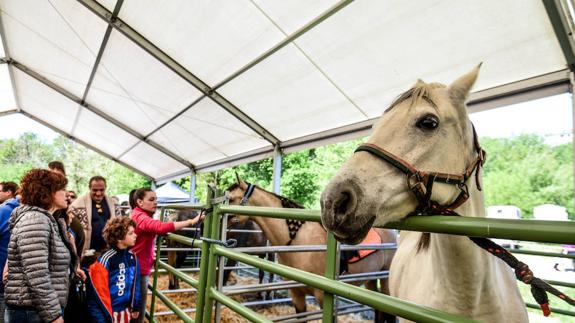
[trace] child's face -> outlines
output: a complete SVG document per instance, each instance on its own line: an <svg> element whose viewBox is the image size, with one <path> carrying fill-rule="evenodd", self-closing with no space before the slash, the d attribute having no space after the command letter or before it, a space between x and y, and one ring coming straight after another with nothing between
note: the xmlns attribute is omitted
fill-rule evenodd
<svg viewBox="0 0 575 323"><path fill-rule="evenodd" d="M129 226L128 229L128 231L124 239L118 241L118 245L121 246L123 246L127 248L133 247L135 245L137 236L136 234L133 226Z"/></svg>

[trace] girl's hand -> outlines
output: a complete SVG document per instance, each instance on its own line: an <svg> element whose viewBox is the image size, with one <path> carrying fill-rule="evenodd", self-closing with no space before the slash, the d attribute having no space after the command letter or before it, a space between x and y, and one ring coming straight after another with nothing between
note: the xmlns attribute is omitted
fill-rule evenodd
<svg viewBox="0 0 575 323"><path fill-rule="evenodd" d="M81 269L79 265L78 266L76 269L76 273L75 271L77 277L78 277L83 281L85 281L87 277L86 276L85 272Z"/></svg>
<svg viewBox="0 0 575 323"><path fill-rule="evenodd" d="M188 220L188 226L192 226L199 222L199 221L204 219L205 218L205 214L202 214L192 219Z"/></svg>

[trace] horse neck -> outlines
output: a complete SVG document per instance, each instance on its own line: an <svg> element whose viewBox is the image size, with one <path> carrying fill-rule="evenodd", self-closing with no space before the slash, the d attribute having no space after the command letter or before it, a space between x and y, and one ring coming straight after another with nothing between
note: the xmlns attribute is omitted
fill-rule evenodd
<svg viewBox="0 0 575 323"><path fill-rule="evenodd" d="M491 280L493 273L490 269L492 259L486 252L472 242L468 237L442 234L432 234L429 249L431 259L434 259L433 264L437 279L450 290L462 292L470 299L480 296L483 291L482 285ZM475 176L472 176L468 183L470 198L461 206L455 210L460 216L477 217L485 217L485 213L483 192L478 190L475 181Z"/></svg>
<svg viewBox="0 0 575 323"><path fill-rule="evenodd" d="M276 218L256 216L251 217L251 219L256 222L272 245L286 245L289 241L289 231L285 220ZM281 208L282 206L281 201L273 195L260 189L256 189L250 199L250 204L255 206L264 207L272 207Z"/></svg>

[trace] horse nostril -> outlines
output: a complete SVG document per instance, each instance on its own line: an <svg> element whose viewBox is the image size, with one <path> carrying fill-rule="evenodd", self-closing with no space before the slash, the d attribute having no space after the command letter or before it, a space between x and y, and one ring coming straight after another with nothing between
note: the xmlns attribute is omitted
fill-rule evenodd
<svg viewBox="0 0 575 323"><path fill-rule="evenodd" d="M339 215L345 215L348 209L349 204L351 200L351 197L349 192L341 192L340 198L339 199L335 201L334 209L336 216Z"/></svg>
<svg viewBox="0 0 575 323"><path fill-rule="evenodd" d="M361 188L360 189L354 180L346 179L347 180L334 181L330 182L322 194L321 204L322 208L322 223L328 230L338 230L338 228L346 227L352 223L355 216L355 214L358 210L359 201L363 196Z"/></svg>
<svg viewBox="0 0 575 323"><path fill-rule="evenodd" d="M342 191L336 199L333 204L334 219L338 225L342 225L347 221L347 217L355 212L357 206L356 199L355 191L346 189L346 190Z"/></svg>

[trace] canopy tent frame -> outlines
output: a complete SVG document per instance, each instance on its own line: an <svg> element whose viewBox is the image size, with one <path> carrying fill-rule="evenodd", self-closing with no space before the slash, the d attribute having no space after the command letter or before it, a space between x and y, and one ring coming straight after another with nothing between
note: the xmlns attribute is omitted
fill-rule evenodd
<svg viewBox="0 0 575 323"><path fill-rule="evenodd" d="M0 63L7 63L13 89L16 89L13 67L79 105L78 111L71 132L56 127L23 108L16 90L14 94L16 109L1 112L0 116L20 113L107 157L133 170L158 183L200 172L205 172L274 156L274 171L279 160L280 168L277 172L281 173L281 154L319 146L326 144L367 135L377 117L347 125L283 141L274 134L274 129L268 129L251 117L218 91L222 87L262 62L289 44L298 45L293 42L351 4L353 0L343 0L336 3L290 34L285 34L283 39L212 86L197 76L163 51L151 41L147 39L134 28L118 17L124 1L118 0L112 12L94 0L78 0L79 3L106 23L106 30L81 98L63 87L58 85L31 68L11 57L3 23L0 18L0 27L5 57L0 59ZM145 133L136 130L87 102L88 95L113 29L119 32L188 83L201 92L200 96L162 123ZM202 102L207 97L270 144L261 148L253 149L212 161L194 164L181 155L151 139L153 135ZM543 97L573 91L570 70L575 69L575 44L570 31L572 18L560 0L543 0L544 6L566 61L568 69L550 73L486 89L472 94L468 105L471 112L476 112ZM136 138L137 142L120 154L113 156L73 136L80 115L84 108ZM185 169L171 174L154 177L119 160L141 143L145 143L183 165ZM340 90L341 94L357 109L367 116L353 100ZM331 82L329 75L323 75ZM315 67L322 73L321 68Z"/></svg>

